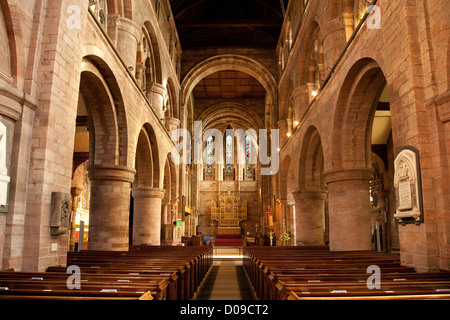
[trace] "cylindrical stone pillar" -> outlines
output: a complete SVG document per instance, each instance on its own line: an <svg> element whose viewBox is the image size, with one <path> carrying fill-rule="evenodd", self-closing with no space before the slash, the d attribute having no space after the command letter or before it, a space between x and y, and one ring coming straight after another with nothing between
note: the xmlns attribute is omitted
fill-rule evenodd
<svg viewBox="0 0 450 320"><path fill-rule="evenodd" d="M181 121L179 119L171 117L169 117L165 119L165 124L166 128L169 132L170 133L175 130L177 130L180 126Z"/></svg>
<svg viewBox="0 0 450 320"><path fill-rule="evenodd" d="M72 201L72 205L70 217L69 222L69 251L75 251L75 236L76 230L75 226L76 212L77 211L76 204L76 200L77 198L81 193L83 189L80 187L72 187L71 189Z"/></svg>
<svg viewBox="0 0 450 320"><path fill-rule="evenodd" d="M326 192L322 190L300 190L293 194L295 202L296 241L298 245L324 245L325 243L324 239L325 225L325 206Z"/></svg>
<svg viewBox="0 0 450 320"><path fill-rule="evenodd" d="M147 95L147 97L151 104L159 120L164 119L164 114L163 110L167 92L166 88L162 85L154 82L148 84Z"/></svg>
<svg viewBox="0 0 450 320"><path fill-rule="evenodd" d="M139 26L132 21L124 17L120 17L119 20L117 34L117 49L119 52L121 57L128 68L134 73L136 69L136 55L138 44L139 43L141 30Z"/></svg>
<svg viewBox="0 0 450 320"><path fill-rule="evenodd" d="M328 186L329 231L330 251L348 251L371 250L371 213L369 187L369 183L371 176L371 171L368 169L351 169L349 170L340 170L329 172L324 174L324 178Z"/></svg>
<svg viewBox="0 0 450 320"><path fill-rule="evenodd" d="M124 251L128 250L129 240L129 218L130 200L131 184L134 180L136 170L121 166L103 166L93 165L88 168L88 172L91 185L90 212L89 217L89 235L88 246L89 250Z"/></svg>
<svg viewBox="0 0 450 320"><path fill-rule="evenodd" d="M132 193L134 200L133 227L133 245L160 245L161 241L161 218L162 200L164 197L165 191L161 189L146 187L137 187L139 188L134 188Z"/></svg>

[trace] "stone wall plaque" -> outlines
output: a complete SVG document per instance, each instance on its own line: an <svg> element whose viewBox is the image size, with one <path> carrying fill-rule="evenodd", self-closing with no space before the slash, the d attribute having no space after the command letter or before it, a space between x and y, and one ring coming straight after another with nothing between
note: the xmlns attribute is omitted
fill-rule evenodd
<svg viewBox="0 0 450 320"><path fill-rule="evenodd" d="M394 216L401 224L414 223L419 224L423 222L423 215L422 192L421 177L419 157L418 151L412 147L404 147L397 156L394 163L395 168L394 183L396 194L396 212Z"/></svg>

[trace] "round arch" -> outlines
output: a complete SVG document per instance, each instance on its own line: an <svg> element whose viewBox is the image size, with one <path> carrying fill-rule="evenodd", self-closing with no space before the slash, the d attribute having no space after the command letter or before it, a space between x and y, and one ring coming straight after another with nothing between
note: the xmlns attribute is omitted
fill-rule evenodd
<svg viewBox="0 0 450 320"><path fill-rule="evenodd" d="M301 149L299 165L299 190L323 190L325 185L323 180L324 162L324 155L320 135L316 127L311 125L307 130L304 137L303 144Z"/></svg>
<svg viewBox="0 0 450 320"><path fill-rule="evenodd" d="M175 84L172 78L168 77L166 86L168 98L168 103L167 101L168 108L166 112L166 116L175 118L179 119L179 106L176 94L176 89Z"/></svg>
<svg viewBox="0 0 450 320"><path fill-rule="evenodd" d="M136 174L135 186L139 187L160 188L161 184L160 155L157 138L154 130L149 123L145 123L141 129L136 140L135 156Z"/></svg>
<svg viewBox="0 0 450 320"><path fill-rule="evenodd" d="M290 176L291 170L290 166L292 161L291 156L287 155L281 162L279 180L279 195L280 199L287 199L290 191L292 192L291 188L293 187L289 185L289 184L291 180L289 176Z"/></svg>
<svg viewBox="0 0 450 320"><path fill-rule="evenodd" d="M263 124L260 118L256 112L250 108L242 104L234 102L221 102L211 106L205 110L199 115L198 120L203 122L203 128L208 128L213 127L213 124L216 125L221 122L231 121L230 117L242 124L242 129L246 130L251 128L256 129L263 128Z"/></svg>
<svg viewBox="0 0 450 320"><path fill-rule="evenodd" d="M181 87L181 101L182 105L186 105L187 101L195 86L204 78L214 73L219 71L234 70L243 72L253 77L261 83L266 90L267 94L266 99L266 109L268 108L271 110L266 110L266 114L272 114L272 107L277 103L277 84L273 76L266 68L256 61L247 57L238 55L229 54L227 55L220 55L209 58L199 63L190 70L183 80Z"/></svg>
<svg viewBox="0 0 450 320"><path fill-rule="evenodd" d="M10 8L10 7L7 1L0 1L0 17L3 16L4 24L6 31L8 43L7 44L9 52L9 58L7 62L9 69L10 74L16 82L17 80L18 66L17 45L16 43L20 34L22 34L21 29L20 23L18 24L14 23L12 16L11 9L15 10L15 8Z"/></svg>
<svg viewBox="0 0 450 320"><path fill-rule="evenodd" d="M83 80L83 72L89 72L99 79L109 94L111 106L109 116L113 117L115 122L114 127L117 134L114 138L116 139L116 143L117 155L116 164L128 166L128 158L130 145L128 141L128 133L127 116L122 91L116 79L118 78L112 68L110 68L107 62L108 57L96 46L86 46L84 49L84 56L82 60L82 64L81 75ZM91 90L94 100L98 95L93 88L83 88L83 81L80 81L80 93L84 89Z"/></svg>
<svg viewBox="0 0 450 320"><path fill-rule="evenodd" d="M151 50L152 61L154 69L154 81L157 83L162 84L162 67L160 50L158 40L156 34L155 29L150 21L146 21L144 24L144 30L143 28L144 35L148 38L150 46L149 50Z"/></svg>
<svg viewBox="0 0 450 320"><path fill-rule="evenodd" d="M89 132L91 137L89 142L90 156L90 163L94 165L116 165L121 164L121 152L126 151L126 145L124 149L120 147L120 129L118 121L118 115L119 111L116 105L116 98L100 70L88 59L83 59L80 84L80 94L86 105L88 116L88 124Z"/></svg>
<svg viewBox="0 0 450 320"><path fill-rule="evenodd" d="M258 143L258 138L256 130L263 128L263 122L255 111L245 105L234 102L222 102L214 105L203 111L197 119L202 122L203 133L207 130L211 128L217 129L225 135L226 128L230 125L233 130L241 129L248 132L254 147L257 153L259 152Z"/></svg>
<svg viewBox="0 0 450 320"><path fill-rule="evenodd" d="M349 169L364 168L369 168L371 163L371 138L373 118L378 101L386 85L386 79L379 64L375 61L369 58L363 58L355 63L348 73L344 81L339 94L335 111L332 133L332 140L331 163L332 169L351 168Z"/></svg>
<svg viewBox="0 0 450 320"><path fill-rule="evenodd" d="M307 34L302 41L305 49L302 53L300 60L299 81L299 85L309 85L311 86L310 90L317 90L323 82L325 76L324 63L324 52L323 41L320 34L320 24L315 20L310 23Z"/></svg>

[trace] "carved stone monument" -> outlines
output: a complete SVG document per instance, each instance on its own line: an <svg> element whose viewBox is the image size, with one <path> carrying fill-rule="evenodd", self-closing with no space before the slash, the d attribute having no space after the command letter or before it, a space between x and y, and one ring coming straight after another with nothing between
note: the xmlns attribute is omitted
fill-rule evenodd
<svg viewBox="0 0 450 320"><path fill-rule="evenodd" d="M64 234L68 229L71 196L69 193L53 192L52 194L51 213L50 218L51 236L58 236Z"/></svg>
<svg viewBox="0 0 450 320"><path fill-rule="evenodd" d="M395 169L394 180L394 184L396 192L396 204L397 202L396 212L394 216L402 224L413 223L420 224L423 220L422 191L419 156L418 151L412 147L404 147L399 153L396 158L394 163Z"/></svg>

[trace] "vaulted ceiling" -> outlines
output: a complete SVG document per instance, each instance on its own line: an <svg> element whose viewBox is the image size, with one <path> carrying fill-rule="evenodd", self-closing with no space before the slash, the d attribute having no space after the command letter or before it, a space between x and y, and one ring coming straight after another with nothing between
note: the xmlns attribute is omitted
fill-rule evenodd
<svg viewBox="0 0 450 320"><path fill-rule="evenodd" d="M289 0L170 0L181 44L183 50L215 47L264 48L275 49L278 41L284 17L283 16L284 10L287 6Z"/></svg>

